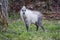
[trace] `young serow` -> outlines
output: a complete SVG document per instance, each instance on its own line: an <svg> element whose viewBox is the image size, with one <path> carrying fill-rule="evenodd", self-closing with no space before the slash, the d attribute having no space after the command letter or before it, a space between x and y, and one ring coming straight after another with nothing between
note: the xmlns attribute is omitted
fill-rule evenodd
<svg viewBox="0 0 60 40"><path fill-rule="evenodd" d="M34 11L27 9L24 5L20 11L20 15L26 26L27 32L31 23L32 23L36 25L36 31L38 31L39 25L43 30L44 32L45 30L45 29L42 23L42 19L43 15L42 16L41 12L37 11Z"/></svg>
<svg viewBox="0 0 60 40"><path fill-rule="evenodd" d="M3 11L1 6L3 5L0 3L0 26L1 24L0 29L0 31L5 31L8 25L8 23L5 17L4 16ZM3 27L1 27L1 26L2 26Z"/></svg>

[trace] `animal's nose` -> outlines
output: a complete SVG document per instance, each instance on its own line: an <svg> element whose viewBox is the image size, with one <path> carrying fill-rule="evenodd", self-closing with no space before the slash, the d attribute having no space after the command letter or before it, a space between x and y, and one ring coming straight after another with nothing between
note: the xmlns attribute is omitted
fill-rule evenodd
<svg viewBox="0 0 60 40"><path fill-rule="evenodd" d="M25 14L24 11L23 14Z"/></svg>

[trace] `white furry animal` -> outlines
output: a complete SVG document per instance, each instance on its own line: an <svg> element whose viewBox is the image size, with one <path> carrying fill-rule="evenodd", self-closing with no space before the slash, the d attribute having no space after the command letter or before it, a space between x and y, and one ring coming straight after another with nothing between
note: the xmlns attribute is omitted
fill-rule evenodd
<svg viewBox="0 0 60 40"><path fill-rule="evenodd" d="M20 11L20 15L26 26L27 32L28 30L28 29L31 23L35 24L37 26L36 30L37 32L39 25L45 32L45 28L43 27L42 20L42 14L41 13L37 11L34 11L27 9L24 5Z"/></svg>

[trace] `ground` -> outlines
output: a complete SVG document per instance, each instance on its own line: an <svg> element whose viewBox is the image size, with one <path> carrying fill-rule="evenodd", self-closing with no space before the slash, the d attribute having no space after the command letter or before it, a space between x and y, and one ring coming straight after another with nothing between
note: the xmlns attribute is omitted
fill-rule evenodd
<svg viewBox="0 0 60 40"><path fill-rule="evenodd" d="M0 40L60 40L60 21L56 20L51 21L45 20L43 20L43 23L47 31L48 32L43 32L43 31L39 26L39 30L38 31L34 31L36 30L36 26L32 24L30 27L29 32L26 31L26 28L24 24L21 20L16 20L18 21L11 21L9 24L8 28L6 32L0 32Z"/></svg>

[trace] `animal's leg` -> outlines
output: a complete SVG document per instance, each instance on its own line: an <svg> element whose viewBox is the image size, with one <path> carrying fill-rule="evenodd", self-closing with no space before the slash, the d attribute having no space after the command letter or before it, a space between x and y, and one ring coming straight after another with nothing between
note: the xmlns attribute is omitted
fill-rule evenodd
<svg viewBox="0 0 60 40"><path fill-rule="evenodd" d="M42 20L43 19L38 19L38 22L39 26L44 30L42 31L46 31L43 25Z"/></svg>
<svg viewBox="0 0 60 40"><path fill-rule="evenodd" d="M45 29L41 21L39 24L39 25L43 30L44 32L45 30Z"/></svg>
<svg viewBox="0 0 60 40"><path fill-rule="evenodd" d="M26 26L27 31L28 31L29 25L27 23Z"/></svg>
<svg viewBox="0 0 60 40"><path fill-rule="evenodd" d="M45 29L43 25L40 25L43 30L44 32L45 30Z"/></svg>
<svg viewBox="0 0 60 40"><path fill-rule="evenodd" d="M26 27L27 31L29 30L30 22L25 22Z"/></svg>
<svg viewBox="0 0 60 40"><path fill-rule="evenodd" d="M39 29L38 23L35 23L36 27L36 31L38 31L38 27Z"/></svg>

